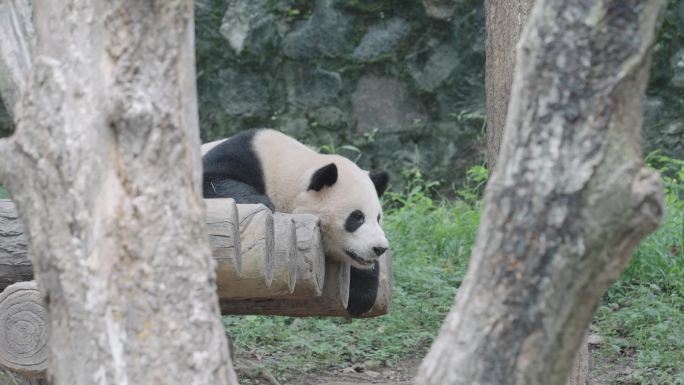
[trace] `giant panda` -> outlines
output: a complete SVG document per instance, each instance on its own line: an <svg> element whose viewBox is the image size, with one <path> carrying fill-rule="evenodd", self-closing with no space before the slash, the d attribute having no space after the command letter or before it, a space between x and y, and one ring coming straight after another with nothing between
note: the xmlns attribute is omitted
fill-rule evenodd
<svg viewBox="0 0 684 385"><path fill-rule="evenodd" d="M379 198L386 190L389 176L384 172L366 172L350 160L338 155L319 154L291 137L272 129L256 129L242 132L234 136L202 145L203 163L203 193L205 198L233 198L238 203L260 203L277 212L314 214L320 218L324 248L327 256L351 265L350 294L347 310L352 316L360 315L371 309L376 299L379 280L379 269L378 258L388 250L388 242L382 229L383 213Z"/></svg>

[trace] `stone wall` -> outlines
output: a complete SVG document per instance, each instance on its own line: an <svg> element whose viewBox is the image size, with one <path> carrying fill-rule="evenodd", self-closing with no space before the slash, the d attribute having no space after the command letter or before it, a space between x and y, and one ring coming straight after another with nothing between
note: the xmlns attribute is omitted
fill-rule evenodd
<svg viewBox="0 0 684 385"><path fill-rule="evenodd" d="M396 178L402 169L418 168L428 173L430 179L459 179L469 164L482 161L483 110L484 16L481 1L471 1L339 0L300 1L292 0L201 0L197 3L198 81L202 133L204 141L227 136L240 130L255 127L274 127L327 151L336 151L357 160L365 167L390 169Z"/></svg>
<svg viewBox="0 0 684 385"><path fill-rule="evenodd" d="M327 151L336 151L357 160L365 167L390 169L396 179L402 170L416 168L434 180L459 181L469 165L483 162L484 93L483 89L484 39L483 1L466 0L232 0L198 0L197 5L198 77L202 134L204 141L227 136L241 130L254 127L274 127ZM647 108L647 152L657 148L672 156L684 158L684 100L684 5L671 0L657 52Z"/></svg>

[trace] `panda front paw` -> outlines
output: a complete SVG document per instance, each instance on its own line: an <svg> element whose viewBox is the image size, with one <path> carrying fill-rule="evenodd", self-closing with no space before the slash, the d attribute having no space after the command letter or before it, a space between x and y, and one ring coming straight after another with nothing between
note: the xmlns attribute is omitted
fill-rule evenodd
<svg viewBox="0 0 684 385"><path fill-rule="evenodd" d="M378 291L380 266L378 261L375 261L372 269L359 269L352 267L350 269L350 290L347 310L350 315L356 317L370 311L375 303Z"/></svg>

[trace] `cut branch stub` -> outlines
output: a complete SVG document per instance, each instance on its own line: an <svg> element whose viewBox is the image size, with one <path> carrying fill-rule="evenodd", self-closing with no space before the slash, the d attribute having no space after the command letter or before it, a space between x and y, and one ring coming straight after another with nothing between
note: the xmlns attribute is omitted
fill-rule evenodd
<svg viewBox="0 0 684 385"><path fill-rule="evenodd" d="M27 281L13 284L7 287L0 295L0 366L28 377L42 376L47 366L48 349L49 325L47 310L43 303L42 297L34 281Z"/></svg>
<svg viewBox="0 0 684 385"><path fill-rule="evenodd" d="M377 295L374 305L368 312L361 315L360 318L375 317L389 313L392 296L393 278L391 256L391 252L388 251L379 258L379 264L380 268L379 281Z"/></svg>
<svg viewBox="0 0 684 385"><path fill-rule="evenodd" d="M296 284L297 276L297 252L296 229L294 221L291 215L279 213L273 213L274 225L274 255L273 278L270 290L271 296L287 295L293 292Z"/></svg>
<svg viewBox="0 0 684 385"><path fill-rule="evenodd" d="M212 251L212 254L217 263L216 269L217 273L217 283L220 288L227 281L233 281L240 278L242 260L240 249L240 236L238 212L234 199L222 198L224 199L205 199L206 207L206 221L210 247Z"/></svg>

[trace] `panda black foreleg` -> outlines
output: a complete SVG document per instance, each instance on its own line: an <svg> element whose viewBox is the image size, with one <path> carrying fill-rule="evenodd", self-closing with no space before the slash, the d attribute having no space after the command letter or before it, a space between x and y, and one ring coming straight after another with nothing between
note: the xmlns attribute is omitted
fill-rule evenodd
<svg viewBox="0 0 684 385"><path fill-rule="evenodd" d="M237 204L263 204L272 211L276 211L274 205L268 196L259 192L256 188L246 183L230 179L203 180L203 194L204 198L233 198Z"/></svg>
<svg viewBox="0 0 684 385"><path fill-rule="evenodd" d="M376 300L379 283L380 264L376 260L372 269L359 269L352 267L350 269L350 290L347 310L351 316L358 316L371 310Z"/></svg>

